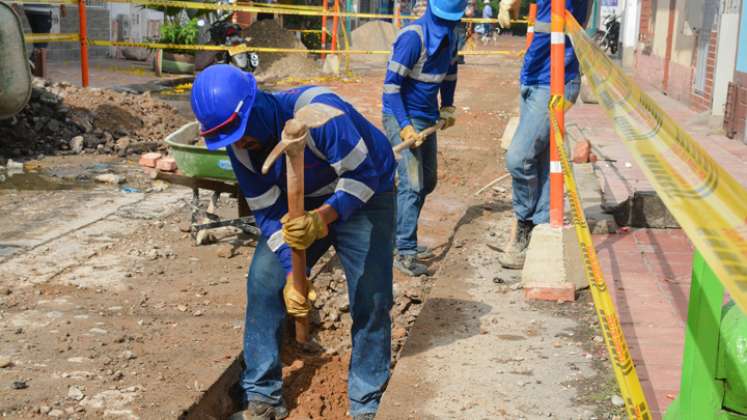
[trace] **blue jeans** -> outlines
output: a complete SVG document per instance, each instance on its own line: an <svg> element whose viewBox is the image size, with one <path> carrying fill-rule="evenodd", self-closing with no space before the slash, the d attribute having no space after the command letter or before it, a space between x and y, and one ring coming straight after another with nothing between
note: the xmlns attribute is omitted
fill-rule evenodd
<svg viewBox="0 0 747 420"><path fill-rule="evenodd" d="M506 168L512 175L513 207L517 219L521 221L530 221L536 224L549 223L549 176L550 170L549 147L550 124L548 109L548 104L551 96L549 86L545 85L522 85L520 91L520 121L506 156ZM565 85L565 99L575 103L579 93L580 80L576 78Z"/></svg>
<svg viewBox="0 0 747 420"><path fill-rule="evenodd" d="M307 263L309 268L333 245L345 271L352 319L352 351L348 382L348 392L351 414L376 413L384 387L390 377L391 343L391 322L389 313L393 303L392 288L392 243L394 211L394 192L376 194L346 221L331 224L328 236L317 241L307 250ZM247 283L247 303L244 338L244 359L246 366L241 378L241 385L248 401L262 401L277 405L282 402L282 381L280 351L282 328L286 315L282 294L286 275L278 259L262 237L258 243L249 271Z"/></svg>
<svg viewBox="0 0 747 420"><path fill-rule="evenodd" d="M396 238L396 247L400 255L416 255L418 219L426 198L436 187L437 181L437 137L434 132L419 148L406 149L401 152L402 159L398 163ZM384 128L391 145L394 146L402 142L400 135L400 127L395 117L389 114L383 114L383 121ZM411 122L417 131L421 131L435 124L436 122L413 118Z"/></svg>

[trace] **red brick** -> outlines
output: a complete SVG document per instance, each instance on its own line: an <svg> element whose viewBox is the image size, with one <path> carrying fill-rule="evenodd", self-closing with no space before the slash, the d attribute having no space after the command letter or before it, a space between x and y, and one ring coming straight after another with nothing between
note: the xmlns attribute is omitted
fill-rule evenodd
<svg viewBox="0 0 747 420"><path fill-rule="evenodd" d="M575 301L575 286L571 283L564 283L556 287L538 286L525 285L523 290L525 299L530 300L557 301L558 302L568 302Z"/></svg>
<svg viewBox="0 0 747 420"><path fill-rule="evenodd" d="M142 155L139 160L139 165L146 167L155 168L158 162L162 157L162 153L152 152L150 153L146 153Z"/></svg>
<svg viewBox="0 0 747 420"><path fill-rule="evenodd" d="M168 172L172 172L176 171L177 167L176 160L172 157L166 157L159 160L156 165L156 168L162 171Z"/></svg>

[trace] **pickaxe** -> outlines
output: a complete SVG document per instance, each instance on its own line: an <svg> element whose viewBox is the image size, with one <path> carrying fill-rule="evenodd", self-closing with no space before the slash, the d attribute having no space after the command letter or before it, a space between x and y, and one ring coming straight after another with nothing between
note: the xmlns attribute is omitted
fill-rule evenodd
<svg viewBox="0 0 747 420"><path fill-rule="evenodd" d="M288 216L292 218L304 216L304 149L310 136L309 129L321 126L331 119L343 114L342 110L323 104L315 103L303 107L295 113L294 118L287 121L282 132L281 141L275 146L266 159L262 168L262 173L266 174L278 158L284 153L286 158ZM292 271L293 287L305 298L308 294L306 278L306 250L292 249ZM300 343L307 343L309 339L309 322L308 317L295 319L295 327L296 341Z"/></svg>
<svg viewBox="0 0 747 420"><path fill-rule="evenodd" d="M401 158L400 152L407 148L411 148L414 144L416 140L407 140L393 147L393 151L397 160L400 160ZM432 126L425 129L419 133L423 138L427 138L429 136L442 128L445 124L445 120L439 120L436 124Z"/></svg>

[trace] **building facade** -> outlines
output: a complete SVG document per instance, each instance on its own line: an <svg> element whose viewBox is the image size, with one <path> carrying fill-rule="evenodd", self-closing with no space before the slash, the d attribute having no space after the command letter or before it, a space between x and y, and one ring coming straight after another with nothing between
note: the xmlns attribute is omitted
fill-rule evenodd
<svg viewBox="0 0 747 420"><path fill-rule="evenodd" d="M637 77L695 110L721 118L743 114L732 110L732 99L737 100L741 98L738 93L729 93L733 90L743 92L747 84L742 82L743 90L729 85L738 84L739 72L735 72L741 59L747 72L747 41L735 42L740 36L747 38L742 0L626 0L622 34L624 66L633 69Z"/></svg>

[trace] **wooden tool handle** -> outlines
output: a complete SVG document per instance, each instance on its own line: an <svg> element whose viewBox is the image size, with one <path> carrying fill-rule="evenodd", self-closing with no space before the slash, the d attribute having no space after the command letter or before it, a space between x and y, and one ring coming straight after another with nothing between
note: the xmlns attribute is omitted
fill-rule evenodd
<svg viewBox="0 0 747 420"><path fill-rule="evenodd" d="M290 153L286 154L288 201L288 216L292 218L303 216L304 212L304 172L303 151L295 156ZM306 251L291 248L291 252L293 285L297 292L306 297L308 293L306 278ZM295 327L296 341L300 343L307 343L309 340L309 326L308 317L295 319Z"/></svg>
<svg viewBox="0 0 747 420"><path fill-rule="evenodd" d="M427 128L420 133L423 137L427 137L434 133L440 129L444 126L445 122L444 120L439 120L436 124L432 126ZM416 140L410 139L399 144L393 147L393 152L396 154L407 148L411 148L415 141Z"/></svg>
<svg viewBox="0 0 747 420"><path fill-rule="evenodd" d="M289 137L282 140L290 144L285 148L287 180L287 192L288 214L290 218L303 216L305 211L304 204L304 152L305 138L308 134L306 127L301 124L288 123L283 134ZM306 251L291 248L291 253L293 286L302 296L307 297L308 293L306 278ZM296 341L300 343L307 343L309 339L309 317L295 318L295 329Z"/></svg>

